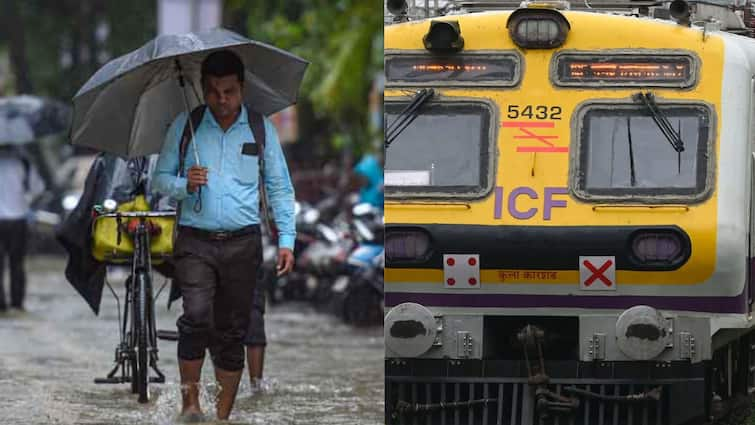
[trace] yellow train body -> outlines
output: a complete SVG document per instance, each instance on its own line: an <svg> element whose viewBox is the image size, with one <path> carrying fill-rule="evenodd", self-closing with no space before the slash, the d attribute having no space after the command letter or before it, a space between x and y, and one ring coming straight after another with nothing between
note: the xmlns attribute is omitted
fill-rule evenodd
<svg viewBox="0 0 755 425"><path fill-rule="evenodd" d="M665 225L673 222L687 231L694 248L690 259L680 269L670 272L616 270L616 279L623 285L696 285L706 282L714 272L716 244L717 187L704 202L689 204L587 203L566 195L557 196L568 206L553 210L549 220L544 219L543 193L547 187L567 189L571 152L575 147L572 138L573 112L586 101L627 99L639 89L635 87L618 88L556 87L551 80L552 58L560 51L585 51L594 53L638 49L661 52L688 52L700 59L701 66L697 83L690 89L656 88L653 93L665 100L704 101L720 112L723 74L724 46L720 36L710 36L703 42L700 32L671 23L581 12L564 12L572 27L565 43L560 49L520 51L510 38L506 26L510 11L438 18L459 21L465 42L464 52L485 51L521 53L523 71L520 85L510 88L481 88L435 87L440 96L478 99L492 102L498 109L499 127L496 132L495 186L503 188L504 203L508 201L512 188L527 187L538 193L538 200L519 195L515 201L517 210L537 212L525 221L504 213L498 218L494 215L496 200L494 191L481 200L458 202L434 202L393 199L386 202L386 223L418 223L559 226ZM517 138L527 135L515 127L505 127L506 122L538 122L533 119L507 119L507 105L558 106L563 111L559 120L548 120L555 125L543 132L554 145L564 149L557 152L518 152L517 148L526 145L542 146L542 142ZM524 279L524 270L496 270L481 270L481 279L484 284L573 284L578 281L578 270L561 270L530 274ZM386 54L424 50L422 40L429 28L429 20L385 27ZM442 286L442 269L391 269L390 264L386 270L387 285L431 282ZM405 87L385 90L386 99L406 95ZM716 157L720 143L714 143Z"/></svg>
<svg viewBox="0 0 755 425"><path fill-rule="evenodd" d="M721 400L732 401L755 390L752 301L755 271L753 164L755 69L755 40L716 31L647 18L564 10L556 12L521 7L515 11L460 14L385 27L386 83L386 262L385 277L386 403L387 423L495 423L513 425L564 423L648 423L683 424L708 419ZM692 188L687 193L660 177L643 192L634 177L637 167L674 179L694 173ZM563 42L539 25L516 27L529 16L532 21L559 15L568 31ZM680 254L664 262L642 262L665 250L663 231L675 235ZM646 397L638 389L658 388L663 395L649 404L628 406L621 397ZM555 48L525 46L514 38L532 34L546 35ZM454 127L476 125L459 117L479 104L480 135ZM696 134L681 125L683 115L694 110ZM445 32L447 52L432 51L445 39L431 35ZM663 58L686 58L689 68L667 62ZM477 149L480 153L480 179L475 178ZM615 65L626 79L605 70ZM501 81L485 80L495 70ZM676 1L671 6L683 12L685 5ZM507 69L497 61L516 64ZM622 173L614 183L615 167Z"/></svg>

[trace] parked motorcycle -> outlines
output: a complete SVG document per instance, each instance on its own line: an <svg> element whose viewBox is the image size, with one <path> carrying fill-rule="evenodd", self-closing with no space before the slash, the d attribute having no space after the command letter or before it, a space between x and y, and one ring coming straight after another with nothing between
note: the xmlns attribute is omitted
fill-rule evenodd
<svg viewBox="0 0 755 425"><path fill-rule="evenodd" d="M382 323L383 315L383 259L384 254L383 235L383 219L380 211L366 204L359 204L353 208L351 226L357 245L349 255L346 262L345 273L339 276L327 290L329 299L328 309L348 323L360 326L376 325Z"/></svg>

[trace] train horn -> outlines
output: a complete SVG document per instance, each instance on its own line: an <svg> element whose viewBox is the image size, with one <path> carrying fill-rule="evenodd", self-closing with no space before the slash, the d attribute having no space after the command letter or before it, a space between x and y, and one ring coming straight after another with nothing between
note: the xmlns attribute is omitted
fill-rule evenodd
<svg viewBox="0 0 755 425"><path fill-rule="evenodd" d="M389 0L386 2L386 6L389 12L394 15L398 15L405 14L408 9L408 5L406 0Z"/></svg>
<svg viewBox="0 0 755 425"><path fill-rule="evenodd" d="M686 26L690 26L690 19L691 13L690 6L688 2L684 0L675 0L670 3L669 7L669 11L672 18L676 20L678 24Z"/></svg>

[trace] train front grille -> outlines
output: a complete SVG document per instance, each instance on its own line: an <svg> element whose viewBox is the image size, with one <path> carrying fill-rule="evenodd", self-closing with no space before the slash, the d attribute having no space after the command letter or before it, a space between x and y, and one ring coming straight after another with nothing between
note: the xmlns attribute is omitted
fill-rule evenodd
<svg viewBox="0 0 755 425"><path fill-rule="evenodd" d="M583 380L552 380L547 388L554 397L536 397L535 388L521 378L457 378L447 379L390 377L386 383L386 423L392 425L655 425L668 425L674 422L669 416L668 394L672 384L602 381L587 382ZM556 403L549 409L536 409L538 400L542 403L549 401ZM572 405L558 401L564 399L578 400ZM660 395L658 401L646 394Z"/></svg>

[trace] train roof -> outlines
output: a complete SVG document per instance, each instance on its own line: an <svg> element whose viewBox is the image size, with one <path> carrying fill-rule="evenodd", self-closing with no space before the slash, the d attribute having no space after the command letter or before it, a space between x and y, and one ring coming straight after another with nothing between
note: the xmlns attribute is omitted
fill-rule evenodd
<svg viewBox="0 0 755 425"><path fill-rule="evenodd" d="M687 2L691 13L690 20L694 24L751 37L755 37L755 0L693 0ZM511 11L521 7L527 2L518 0L434 0L434 7L431 6L430 0L426 0L423 8L421 0L410 0L404 14L391 15L386 6L385 13L385 25L403 22L407 20L420 20L445 16L454 16L493 11ZM545 0L544 2L561 3L569 10L584 11L606 15L623 15L639 17L649 17L665 20L672 20L669 1L647 0L582 0L578 1L558 0Z"/></svg>
<svg viewBox="0 0 755 425"><path fill-rule="evenodd" d="M630 16L621 14L597 13L575 10L562 10L561 12L567 19L571 26L570 37L578 37L580 47L598 49L606 47L607 39L631 39L639 45L663 48L676 47L695 50L695 46L702 46L711 36L719 36L727 40L727 44L735 43L749 52L755 45L755 39L726 32L715 26L701 25L683 26L669 20L643 16ZM428 28L430 20L458 21L462 27L462 34L489 32L505 32L507 19L514 10L502 10L440 16L394 24L385 27L385 45L387 49L423 48L421 40ZM466 37L465 49L485 49L495 45L502 48L496 40L484 37ZM657 38L663 34L662 40Z"/></svg>

